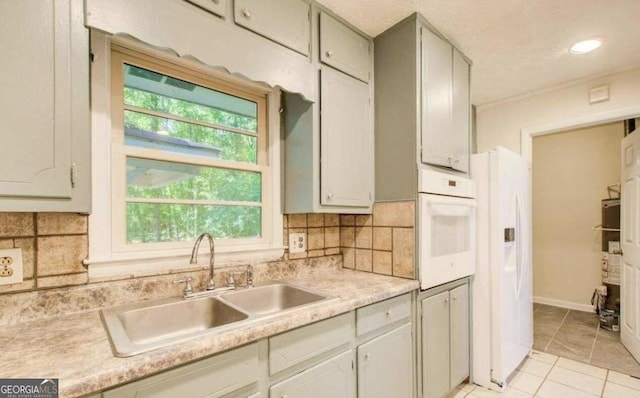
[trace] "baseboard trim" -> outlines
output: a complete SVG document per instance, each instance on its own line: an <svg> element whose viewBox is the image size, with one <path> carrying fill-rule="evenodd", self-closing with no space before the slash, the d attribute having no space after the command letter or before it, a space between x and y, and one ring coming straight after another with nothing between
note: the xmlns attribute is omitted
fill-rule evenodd
<svg viewBox="0 0 640 398"><path fill-rule="evenodd" d="M549 298L536 296L533 296L533 302L535 303L553 306L572 310L576 310L586 312L596 312L593 306L589 305Z"/></svg>

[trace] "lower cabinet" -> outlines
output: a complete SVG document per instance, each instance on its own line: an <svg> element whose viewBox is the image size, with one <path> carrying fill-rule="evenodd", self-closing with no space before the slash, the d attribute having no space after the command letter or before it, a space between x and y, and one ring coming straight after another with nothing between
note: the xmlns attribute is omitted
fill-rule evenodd
<svg viewBox="0 0 640 398"><path fill-rule="evenodd" d="M323 398L327 397L338 398L349 398L354 397L354 382L353 355L351 349L293 376L281 382L271 386L269 394L270 398Z"/></svg>
<svg viewBox="0 0 640 398"><path fill-rule="evenodd" d="M413 397L413 374L412 331L411 323L407 323L402 326L359 346L357 350L358 372L358 398L377 398L400 397Z"/></svg>
<svg viewBox="0 0 640 398"><path fill-rule="evenodd" d="M102 398L173 398L177 397L266 398L407 398L415 397L412 294L409 293L286 332L186 365L103 392Z"/></svg>
<svg viewBox="0 0 640 398"><path fill-rule="evenodd" d="M468 280L459 282L432 289L421 302L421 353L422 375L422 393L424 398L439 398L444 396L469 376L469 326L469 287Z"/></svg>
<svg viewBox="0 0 640 398"><path fill-rule="evenodd" d="M172 370L118 387L103 393L103 398L165 398L188 397L222 397L257 381L259 376L258 353L258 343L254 343Z"/></svg>

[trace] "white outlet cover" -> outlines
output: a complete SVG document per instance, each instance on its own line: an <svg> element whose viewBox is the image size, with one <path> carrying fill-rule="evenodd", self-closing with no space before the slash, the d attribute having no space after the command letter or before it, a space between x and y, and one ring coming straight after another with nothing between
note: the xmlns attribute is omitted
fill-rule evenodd
<svg viewBox="0 0 640 398"><path fill-rule="evenodd" d="M0 277L0 285L6 285L15 284L23 282L23 271L22 252L22 248L16 248L14 249L0 249L0 257L12 257L13 261L10 266L13 271L13 275L6 277ZM0 265L0 268L4 268L4 266Z"/></svg>
<svg viewBox="0 0 640 398"><path fill-rule="evenodd" d="M301 253L306 251L306 233L289 233L289 253Z"/></svg>

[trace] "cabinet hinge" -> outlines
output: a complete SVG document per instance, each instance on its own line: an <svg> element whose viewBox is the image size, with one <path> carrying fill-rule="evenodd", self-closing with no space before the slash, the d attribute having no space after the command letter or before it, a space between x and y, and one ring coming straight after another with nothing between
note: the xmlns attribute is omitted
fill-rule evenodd
<svg viewBox="0 0 640 398"><path fill-rule="evenodd" d="M90 63L93 63L95 60L95 55L94 53L90 53L89 59L90 57Z"/></svg>
<svg viewBox="0 0 640 398"><path fill-rule="evenodd" d="M352 366L352 370L355 370L355 364L353 360L351 362Z"/></svg>
<svg viewBox="0 0 640 398"><path fill-rule="evenodd" d="M77 177L78 170L77 169L77 165L74 163L72 163L70 171L70 175L71 185L72 188L75 188Z"/></svg>

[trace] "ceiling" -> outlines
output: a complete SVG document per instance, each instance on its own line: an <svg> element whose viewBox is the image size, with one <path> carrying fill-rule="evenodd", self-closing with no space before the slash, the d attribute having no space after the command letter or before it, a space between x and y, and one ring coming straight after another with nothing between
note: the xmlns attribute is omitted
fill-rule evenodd
<svg viewBox="0 0 640 398"><path fill-rule="evenodd" d="M472 104L481 105L572 82L640 66L640 0L386 0L318 0L322 4L366 33L374 37L415 11L420 13L466 55L473 60L472 77ZM568 53L568 49L574 42L595 36L604 37L603 46L591 53L579 56Z"/></svg>

